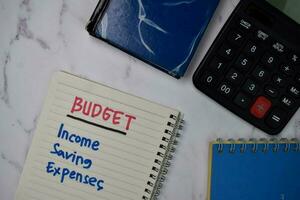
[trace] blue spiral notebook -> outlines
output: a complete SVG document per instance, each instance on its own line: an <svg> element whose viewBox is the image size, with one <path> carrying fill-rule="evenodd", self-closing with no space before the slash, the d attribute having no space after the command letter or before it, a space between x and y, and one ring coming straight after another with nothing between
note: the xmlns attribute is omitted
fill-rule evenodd
<svg viewBox="0 0 300 200"><path fill-rule="evenodd" d="M208 186L208 200L300 200L300 185L299 181L300 175L300 155L299 142L293 138L293 140L269 141L265 140L261 141L239 141L211 142L210 147L209 177Z"/></svg>
<svg viewBox="0 0 300 200"><path fill-rule="evenodd" d="M100 0L87 26L88 32L92 35L107 42L157 68L168 73L177 78L183 76L191 60L201 38L218 4L219 0L213 0L209 1L201 0L188 0L184 1L172 0L152 1L154 0Z"/></svg>

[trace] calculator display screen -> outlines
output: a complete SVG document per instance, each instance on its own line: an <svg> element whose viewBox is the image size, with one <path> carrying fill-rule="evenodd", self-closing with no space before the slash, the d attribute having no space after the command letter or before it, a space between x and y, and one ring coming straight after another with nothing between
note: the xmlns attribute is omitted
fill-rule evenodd
<svg viewBox="0 0 300 200"><path fill-rule="evenodd" d="M300 24L300 0L266 0L270 3L275 7L282 11L284 13L288 16L294 20L299 24Z"/></svg>

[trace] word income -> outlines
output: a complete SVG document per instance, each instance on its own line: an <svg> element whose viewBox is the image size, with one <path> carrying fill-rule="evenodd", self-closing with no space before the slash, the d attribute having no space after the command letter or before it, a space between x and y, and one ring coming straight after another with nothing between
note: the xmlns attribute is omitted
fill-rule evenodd
<svg viewBox="0 0 300 200"><path fill-rule="evenodd" d="M59 131L57 136L58 138L66 140L72 143L76 143L79 144L80 147L84 147L89 148L95 151L97 151L99 150L100 142L96 140L94 141L93 141L89 138L87 138L83 136L78 135L74 133L69 133L66 129L65 131L64 126L63 122L60 126Z"/></svg>

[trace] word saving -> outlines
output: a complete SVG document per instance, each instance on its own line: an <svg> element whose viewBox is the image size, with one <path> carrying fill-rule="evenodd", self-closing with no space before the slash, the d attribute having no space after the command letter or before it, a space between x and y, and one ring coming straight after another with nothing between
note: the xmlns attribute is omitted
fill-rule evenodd
<svg viewBox="0 0 300 200"><path fill-rule="evenodd" d="M84 115L89 116L93 118L99 117L103 120L107 122L108 121L115 125L121 125L121 123L120 122L124 120L125 122L125 129L129 131L131 124L133 120L136 120L136 117L129 114L124 113L124 112L112 109L113 108L106 107L100 104L91 102L92 101L87 101L80 97L76 96L74 100L73 105L71 109L71 113L77 112L81 112Z"/></svg>
<svg viewBox="0 0 300 200"><path fill-rule="evenodd" d="M60 182L63 184L66 178L80 183L89 185L96 188L97 191L102 190L105 181L96 177L85 174L71 169L67 167L62 167L58 165L52 161L48 161L46 168L46 172L53 175L54 177L56 176L60 178ZM80 155L75 151L70 152L65 150L61 147L60 143L54 143L53 148L50 152L50 154L54 155L60 158L70 162L76 166L81 166L84 170L90 169L93 163L92 160L81 155ZM68 131L64 129L64 124L61 124L57 136L58 138L78 145L82 148L87 148L93 151L99 151L100 142L96 140L94 141L89 138L79 136L73 133L69 133Z"/></svg>

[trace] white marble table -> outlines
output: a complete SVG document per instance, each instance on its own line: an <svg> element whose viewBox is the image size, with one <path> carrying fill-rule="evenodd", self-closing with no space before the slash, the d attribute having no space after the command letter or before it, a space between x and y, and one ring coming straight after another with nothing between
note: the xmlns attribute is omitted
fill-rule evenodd
<svg viewBox="0 0 300 200"><path fill-rule="evenodd" d="M202 40L192 64L184 78L177 80L118 50L104 43L89 36L85 29L85 25L98 1L96 0L53 0L49 1L31 0L0 0L0 125L0 200L13 200L15 192L41 109L51 75L58 70L65 70L157 102L177 108L185 113L186 127L166 183L160 198L164 200L181 200L185 199L204 200L206 196L207 180L208 142L218 137L227 138L269 137L266 134L243 121L223 108L195 89L192 83L192 75L215 37L238 1L222 0ZM280 136L285 137L300 137L300 115L298 111Z"/></svg>

